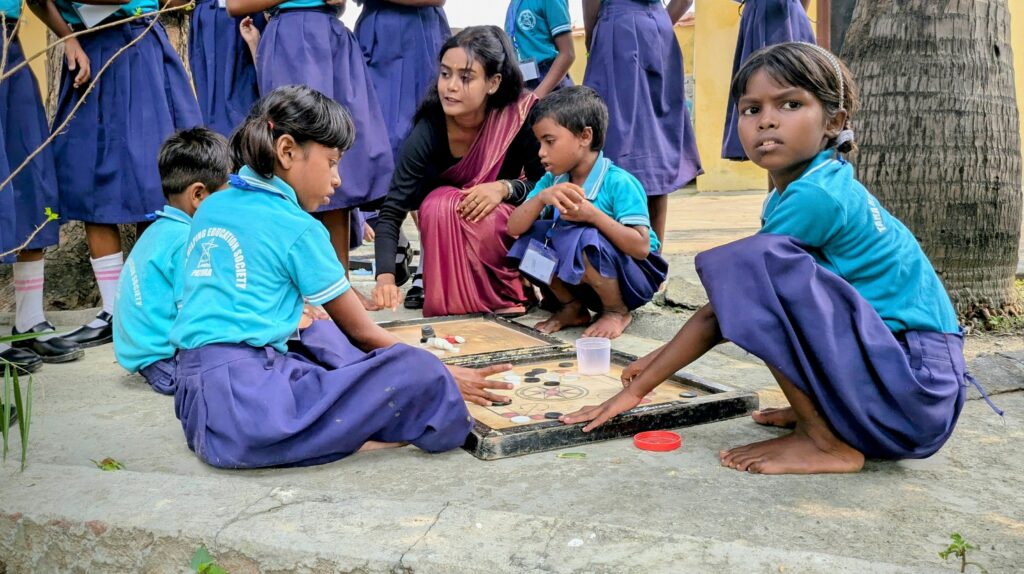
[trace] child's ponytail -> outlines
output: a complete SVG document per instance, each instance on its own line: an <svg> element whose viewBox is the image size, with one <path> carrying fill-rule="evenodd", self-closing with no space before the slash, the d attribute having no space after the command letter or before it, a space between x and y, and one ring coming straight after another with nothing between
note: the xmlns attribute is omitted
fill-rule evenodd
<svg viewBox="0 0 1024 574"><path fill-rule="evenodd" d="M275 146L277 139L285 135L291 136L300 145L311 141L344 152L352 146L356 133L352 119L344 107L321 93L306 86L292 85L277 88L254 104L248 116L232 135L231 146L236 168L246 164L262 177L273 177L277 159Z"/></svg>

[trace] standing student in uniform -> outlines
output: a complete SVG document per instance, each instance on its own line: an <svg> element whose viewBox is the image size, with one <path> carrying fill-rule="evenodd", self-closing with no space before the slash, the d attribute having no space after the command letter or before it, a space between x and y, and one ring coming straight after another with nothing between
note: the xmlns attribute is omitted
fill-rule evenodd
<svg viewBox="0 0 1024 574"><path fill-rule="evenodd" d="M53 126L61 125L84 96L85 101L53 142L61 218L84 222L91 263L99 288L103 309L93 321L63 336L87 348L112 341L112 311L123 260L118 224L145 223L164 204L157 164L158 151L164 139L176 130L202 125L202 116L183 65L159 22L146 32L158 8L157 0L130 0L105 20L110 22L141 14L142 18L80 36L81 56L97 72L121 49L137 38L137 42L117 57L98 80L92 92L85 96L86 85L79 79L82 59L64 68ZM51 0L38 8L45 22L60 37L87 28L69 0Z"/></svg>
<svg viewBox="0 0 1024 574"><path fill-rule="evenodd" d="M692 0L671 0L666 8L659 0L583 0L586 40L590 53L584 83L597 91L608 105L610 118L605 155L640 181L647 195L652 228L660 242L664 243L669 194L692 182L702 171L694 134L686 105L683 60L672 25L692 6Z"/></svg>
<svg viewBox="0 0 1024 574"><path fill-rule="evenodd" d="M358 137L339 168L345 175L338 190L329 203L318 208L319 216L330 233L335 252L340 262L347 267L349 259L351 219L351 209L376 202L385 196L394 167L389 136L377 95L358 42L339 18L346 2L318 0L227 0L228 14L240 15L269 11L271 18L260 39L256 60L261 94L267 94L277 87L289 85L306 85L326 95L346 107L353 117ZM357 293L365 307L374 308L372 302Z"/></svg>
<svg viewBox="0 0 1024 574"><path fill-rule="evenodd" d="M696 267L711 302L695 313L670 342L629 366L621 375L625 389L598 407L587 407L563 417L565 423L591 422L583 428L586 433L614 416L636 406L647 392L718 344L728 340L764 361L789 401L789 408L755 411L755 422L794 429L791 434L719 452L721 465L744 472L774 474L857 472L867 457L888 459L925 458L936 452L952 434L971 383L989 399L965 369L962 334L949 296L913 234L858 182L844 154L855 150L850 122L858 101L851 74L832 53L813 44L783 43L754 53L732 81L731 92L738 102L740 139L750 160L768 171L776 187L766 200L759 234L697 255Z"/></svg>
<svg viewBox="0 0 1024 574"><path fill-rule="evenodd" d="M568 8L568 0L511 0L506 15L505 29L515 50L526 87L533 90L539 99L558 88L573 85L568 73L575 59L575 51L572 39L572 24Z"/></svg>
<svg viewBox="0 0 1024 574"><path fill-rule="evenodd" d="M239 30L242 20L248 18L256 30L262 30L267 24L262 12L245 17L233 17L228 14L223 0L199 0L192 11L188 56L196 93L205 125L226 137L240 124L259 95L254 59Z"/></svg>
<svg viewBox="0 0 1024 574"><path fill-rule="evenodd" d="M800 42L815 43L815 38L811 23L806 12L811 0L741 0L742 14L732 70L732 75L736 74L743 63L753 53L767 46L788 42ZM747 160L737 129L738 117L736 102L730 94L728 104L723 139L722 158L734 160Z"/></svg>
<svg viewBox="0 0 1024 574"><path fill-rule="evenodd" d="M169 340L169 333L182 298L185 245L189 238L192 218L201 203L213 193L225 187L233 163L227 141L220 134L207 128L194 128L173 134L162 146L158 160L163 190L168 203L157 214L157 219L137 241L125 263L125 270L119 283L114 318L114 351L118 363L131 373L139 372L154 390L162 394L174 395L175 349Z"/></svg>
<svg viewBox="0 0 1024 574"><path fill-rule="evenodd" d="M186 252L184 298L169 338L180 350L177 357L175 407L189 446L205 463L224 468L314 465L336 460L361 450L411 443L431 453L461 447L473 424L462 398L486 404L497 398L484 389L510 387L482 379L511 365L478 371L445 366L431 353L405 345L373 322L351 290L344 269L332 251L326 228L308 213L329 202L339 184L337 166L356 135L351 118L340 104L305 86L278 87L258 102L232 140L233 154L244 165L226 189L209 197L194 217ZM287 353L286 342L303 317L303 300L322 306L333 321L316 321L302 333L302 353Z"/></svg>
<svg viewBox="0 0 1024 574"><path fill-rule="evenodd" d="M437 65L436 55L444 41L450 37L451 32L443 7L446 0L356 0L364 6L354 30L365 57L370 76L376 89L387 128L393 155L397 160L401 145L411 128L413 115L436 77ZM396 269L407 269L410 264L411 250L403 233L399 240L402 245L396 256ZM406 305L412 308L422 308L422 282L420 278L420 286L414 285L406 299ZM360 220L371 226L377 225L377 213L369 212ZM398 285L404 283L406 277L398 277ZM366 234L374 234L371 228Z"/></svg>
<svg viewBox="0 0 1024 574"><path fill-rule="evenodd" d="M15 317L12 334L34 333L41 337L15 342L0 351L0 357L26 367L44 362L49 363L67 362L82 357L84 352L77 343L54 335L55 328L46 320L43 307L44 271L44 249L59 242L59 223L49 222L21 251L4 259L3 263L13 263L15 295ZM0 142L6 153L9 170L0 179L5 179L39 148L48 135L46 116L37 82L30 68L25 66L0 82L0 123L3 135ZM12 202L6 215L12 220L0 222L11 234L8 241L0 240L0 252L6 252L22 245L39 225L46 221L45 209L59 210L58 191L52 150L46 146L12 180L13 189L0 190ZM7 49L4 73L26 62L18 32L21 28L21 0L0 0L0 12L4 17L3 32ZM69 53L74 54L78 45L74 42Z"/></svg>

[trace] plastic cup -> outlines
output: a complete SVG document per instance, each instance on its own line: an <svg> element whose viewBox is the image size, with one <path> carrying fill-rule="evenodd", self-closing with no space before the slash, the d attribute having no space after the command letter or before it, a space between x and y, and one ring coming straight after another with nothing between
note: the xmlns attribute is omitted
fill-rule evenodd
<svg viewBox="0 0 1024 574"><path fill-rule="evenodd" d="M603 375L608 373L610 369L611 342L608 338L594 337L584 337L577 340L575 344L578 364L578 372L582 375Z"/></svg>

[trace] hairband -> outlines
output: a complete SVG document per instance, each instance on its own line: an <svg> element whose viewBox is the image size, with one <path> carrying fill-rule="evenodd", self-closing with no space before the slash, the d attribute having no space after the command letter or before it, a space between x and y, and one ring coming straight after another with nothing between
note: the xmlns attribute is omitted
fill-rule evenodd
<svg viewBox="0 0 1024 574"><path fill-rule="evenodd" d="M845 89L844 80L841 67L837 58L828 50L816 44L805 42L798 42L814 49L824 56L830 63L835 72L839 83L840 105L839 110L845 110ZM838 148L844 144L853 141L855 135L853 130L844 124L843 128L837 136L835 140L835 147Z"/></svg>

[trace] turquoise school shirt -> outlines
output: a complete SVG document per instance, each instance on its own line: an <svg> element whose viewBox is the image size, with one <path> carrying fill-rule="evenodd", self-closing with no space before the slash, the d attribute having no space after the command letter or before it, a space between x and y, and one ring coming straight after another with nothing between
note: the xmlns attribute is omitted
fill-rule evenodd
<svg viewBox="0 0 1024 574"><path fill-rule="evenodd" d="M322 8L327 6L324 0L289 0L276 6L277 9L315 8Z"/></svg>
<svg viewBox="0 0 1024 574"><path fill-rule="evenodd" d="M632 174L617 166L601 152L583 186L586 197L596 208L623 225L630 226L643 226L648 228L651 252L657 252L661 245L651 227L646 194L641 184ZM526 199L532 199L548 188L556 184L569 182L572 177L568 173L556 176L548 171L537 183ZM553 219L554 211L551 206L545 206L540 218Z"/></svg>
<svg viewBox="0 0 1024 574"><path fill-rule="evenodd" d="M21 10L21 0L0 0L0 13L4 14L5 18L8 20L15 20L20 18Z"/></svg>
<svg viewBox="0 0 1024 574"><path fill-rule="evenodd" d="M138 9L144 14L157 11L159 8L158 0L132 0L113 13L108 19L117 20L133 16ZM82 22L74 8L70 0L54 0L55 5L65 21L73 25L80 25Z"/></svg>
<svg viewBox="0 0 1024 574"><path fill-rule="evenodd" d="M265 179L246 166L229 179L229 187L212 195L204 201L193 220L185 256L183 303L171 332L171 341L178 349L193 349L215 343L243 343L255 347L272 346L282 353L286 351L286 340L298 326L305 297L311 305L321 305L339 297L351 287L338 260L325 227L301 208L293 189L280 178Z"/></svg>
<svg viewBox="0 0 1024 574"><path fill-rule="evenodd" d="M534 59L540 66L549 63L558 55L558 50L554 43L554 38L572 30L572 25L567 0L512 0L509 5L506 16L505 30L511 39L521 60Z"/></svg>
<svg viewBox="0 0 1024 574"><path fill-rule="evenodd" d="M113 323L114 349L116 359L128 372L136 372L160 360L174 357L175 349L168 337L180 304L182 283L181 271L184 263L184 249L189 237L191 219L185 212L170 206L164 206L163 210L156 212L158 219L139 237L125 263L118 284Z"/></svg>
<svg viewBox="0 0 1024 574"><path fill-rule="evenodd" d="M892 331L919 330L947 333L959 333L957 317L945 289L912 233L855 179L853 167L831 148L818 154L803 174L782 193L774 190L765 201L761 233L788 235L806 244L819 264L846 280L869 302Z"/></svg>

